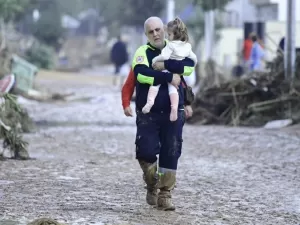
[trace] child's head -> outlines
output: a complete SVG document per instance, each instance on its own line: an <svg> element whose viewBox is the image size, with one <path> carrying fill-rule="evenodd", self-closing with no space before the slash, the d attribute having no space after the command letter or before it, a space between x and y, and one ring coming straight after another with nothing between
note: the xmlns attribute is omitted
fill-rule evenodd
<svg viewBox="0 0 300 225"><path fill-rule="evenodd" d="M174 40L178 40L186 42L189 40L187 29L187 28L180 18L176 17L173 21L170 21L167 25L168 37L170 41Z"/></svg>

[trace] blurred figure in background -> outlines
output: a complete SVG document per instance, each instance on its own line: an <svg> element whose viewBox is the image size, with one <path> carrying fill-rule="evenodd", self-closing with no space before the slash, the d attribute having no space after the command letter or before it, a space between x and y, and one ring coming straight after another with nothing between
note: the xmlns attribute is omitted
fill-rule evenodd
<svg viewBox="0 0 300 225"><path fill-rule="evenodd" d="M248 35L248 38L244 41L242 54L243 56L243 61L245 68L249 68L249 63L251 51L253 42L252 41L252 36L256 35L252 32Z"/></svg>
<svg viewBox="0 0 300 225"><path fill-rule="evenodd" d="M111 50L111 60L115 67L115 75L113 83L115 86L117 82L117 76L120 75L122 68L122 67L126 67L128 60L128 53L127 48L125 42L123 42L121 36L118 36L118 40L117 41L113 46ZM123 85L123 82L121 82L121 85Z"/></svg>
<svg viewBox="0 0 300 225"><path fill-rule="evenodd" d="M265 54L264 55L264 51L261 45L258 41L258 39L256 35L253 35L252 38L252 43L253 41L250 57L250 70L253 71L258 71L263 69L262 66L262 61Z"/></svg>
<svg viewBox="0 0 300 225"><path fill-rule="evenodd" d="M283 36L280 41L278 46L277 53L281 53L279 54L284 53L285 45L285 37Z"/></svg>

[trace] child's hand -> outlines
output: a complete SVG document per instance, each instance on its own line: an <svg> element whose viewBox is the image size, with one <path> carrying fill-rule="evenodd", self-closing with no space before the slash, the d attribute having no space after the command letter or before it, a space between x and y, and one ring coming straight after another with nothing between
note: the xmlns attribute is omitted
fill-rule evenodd
<svg viewBox="0 0 300 225"><path fill-rule="evenodd" d="M164 64L164 62L157 62L153 64L152 65L153 69L161 71L165 69Z"/></svg>

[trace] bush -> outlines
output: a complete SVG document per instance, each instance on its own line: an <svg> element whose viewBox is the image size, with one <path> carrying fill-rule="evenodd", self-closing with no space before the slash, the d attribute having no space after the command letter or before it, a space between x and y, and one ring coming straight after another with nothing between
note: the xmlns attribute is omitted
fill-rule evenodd
<svg viewBox="0 0 300 225"><path fill-rule="evenodd" d="M54 57L55 53L53 49L50 47L46 45L39 43L34 43L25 53L25 59L29 62L33 64L39 68L48 69L52 69L54 65Z"/></svg>

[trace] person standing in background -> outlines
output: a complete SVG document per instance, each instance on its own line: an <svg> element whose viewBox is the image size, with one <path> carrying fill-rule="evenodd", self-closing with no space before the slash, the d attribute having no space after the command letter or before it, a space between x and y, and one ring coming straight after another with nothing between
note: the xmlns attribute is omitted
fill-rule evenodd
<svg viewBox="0 0 300 225"><path fill-rule="evenodd" d="M248 36L247 40L246 38L243 45L243 52L242 50L243 60L244 66L247 68L249 68L249 63L251 51L253 42L252 41L252 36L254 36L254 34L252 31Z"/></svg>
<svg viewBox="0 0 300 225"><path fill-rule="evenodd" d="M252 36L252 41L253 43L250 56L250 70L253 71L258 71L262 69L262 62L264 55L264 51L261 45L258 41L258 39L256 35Z"/></svg>
<svg viewBox="0 0 300 225"><path fill-rule="evenodd" d="M120 75L120 71L123 65L124 66L128 61L128 53L127 48L125 42L123 42L121 36L118 36L118 40L117 41L113 46L111 50L110 59L111 57L111 62L114 64L115 68L115 75L113 83L115 86L117 81L117 76ZM122 81L121 84L122 85L123 85Z"/></svg>

